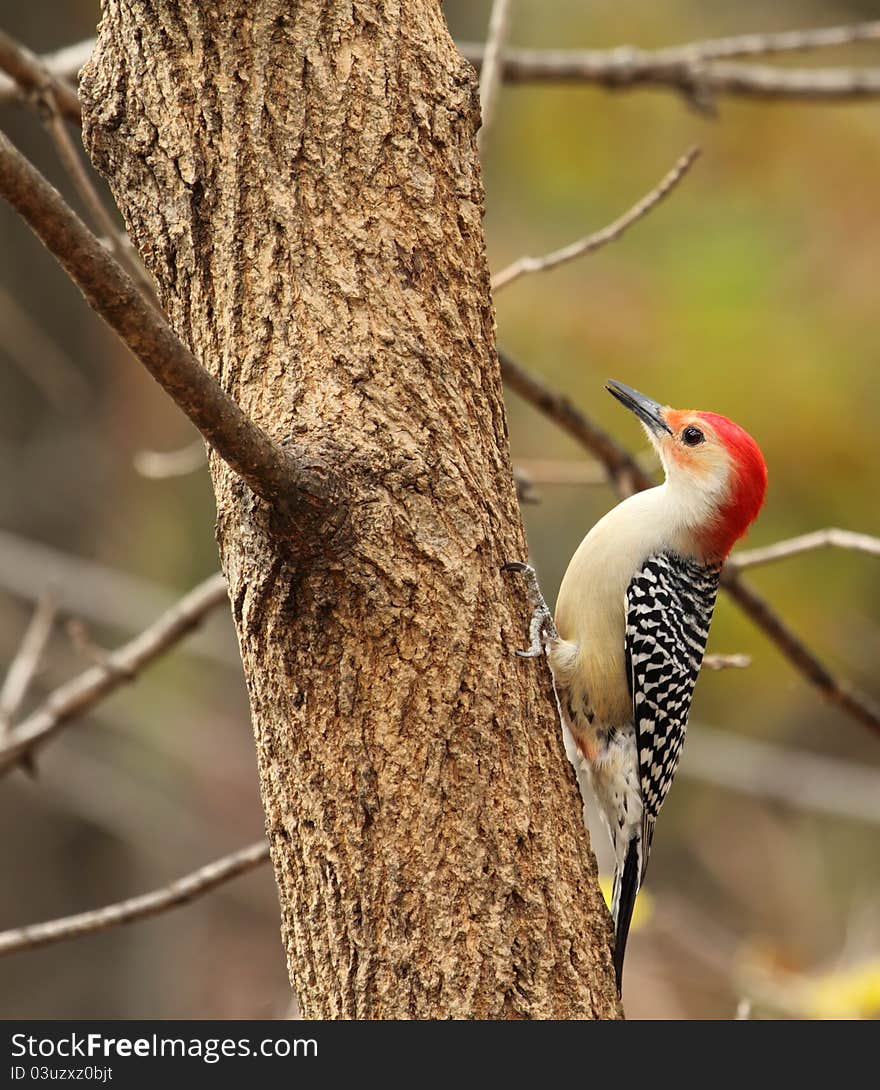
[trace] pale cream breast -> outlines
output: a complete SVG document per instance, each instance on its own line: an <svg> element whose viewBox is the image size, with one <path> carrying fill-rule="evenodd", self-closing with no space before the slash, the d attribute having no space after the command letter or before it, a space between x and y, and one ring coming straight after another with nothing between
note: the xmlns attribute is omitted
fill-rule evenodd
<svg viewBox="0 0 880 1090"><path fill-rule="evenodd" d="M633 495L610 511L590 530L573 556L560 587L555 620L561 638L572 646L564 653L556 656L563 676L557 674L552 653L551 662L558 682L566 683L566 677L576 679L585 701L595 713L597 724L620 725L631 720L632 706L626 677L625 656L625 594L633 575L653 552L675 546L668 538L668 497L662 486Z"/></svg>

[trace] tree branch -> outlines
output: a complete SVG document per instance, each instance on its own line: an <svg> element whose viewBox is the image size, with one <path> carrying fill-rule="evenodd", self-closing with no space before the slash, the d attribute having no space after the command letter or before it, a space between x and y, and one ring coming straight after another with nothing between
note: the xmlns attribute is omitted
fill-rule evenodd
<svg viewBox="0 0 880 1090"><path fill-rule="evenodd" d="M7 734L13 720L26 696L32 681L42 661L46 647L54 626L57 610L54 595L50 592L42 596L35 608L18 650L7 672L0 694L0 740Z"/></svg>
<svg viewBox="0 0 880 1090"><path fill-rule="evenodd" d="M49 71L52 76L71 85L71 90L77 80L79 71L88 59L95 45L95 38L90 38L49 53L39 55L39 60L45 70ZM0 72L0 103L12 102L21 99L21 86L13 79ZM65 115L69 121L77 125L81 124L80 103L76 98L76 115Z"/></svg>
<svg viewBox="0 0 880 1090"><path fill-rule="evenodd" d="M52 72L43 60L0 30L0 67L23 92L37 96L51 95L63 116L77 125L81 124L80 104L75 88L69 84L64 76Z"/></svg>
<svg viewBox="0 0 880 1090"><path fill-rule="evenodd" d="M607 469L600 463L593 461L569 459L526 459L517 459L514 467L530 485L573 486L586 487L608 486L609 481ZM650 449L635 456L635 460L647 471L656 464L656 454Z"/></svg>
<svg viewBox="0 0 880 1090"><path fill-rule="evenodd" d="M134 466L137 473L146 478L159 480L188 475L207 466L205 447L201 439L197 438L194 441L176 450L167 451L145 450L137 451L134 456Z"/></svg>
<svg viewBox="0 0 880 1090"><path fill-rule="evenodd" d="M621 237L629 227L645 216L675 188L700 154L700 148L692 147L679 159L675 165L652 190L625 213L606 227L567 246L540 257L521 257L491 278L492 291L497 292L523 275L549 270L592 252Z"/></svg>
<svg viewBox="0 0 880 1090"><path fill-rule="evenodd" d="M136 637L107 656L106 661L90 668L55 690L40 707L8 733L0 746L0 774L4 773L43 744L68 722L84 713L100 700L121 686L134 680L143 668L172 647L199 624L208 612L227 601L226 582L219 572L205 580L159 617L156 622Z"/></svg>
<svg viewBox="0 0 880 1090"><path fill-rule="evenodd" d="M60 612L87 622L116 630L129 638L152 624L159 614L171 609L180 600L180 593L170 587L61 550L39 541L0 529L0 589L19 599L34 603L40 600L48 586L52 588ZM188 646L188 651L223 667L240 666L241 659L233 639L230 625L219 624L213 634L196 637Z"/></svg>
<svg viewBox="0 0 880 1090"><path fill-rule="evenodd" d="M802 52L820 48L835 47L860 42L880 40L880 20L833 27L779 32L746 34L695 42L654 51L654 56L674 61L697 59L705 61L757 56L783 52Z"/></svg>
<svg viewBox="0 0 880 1090"><path fill-rule="evenodd" d="M151 302L155 302L153 285L139 260L135 255L127 235L119 227L99 196L67 129L61 105L59 88L63 88L63 81L57 81L42 59L34 55L23 45L0 30L0 68L15 81L25 96L31 99L54 144L59 157L81 199L109 247Z"/></svg>
<svg viewBox="0 0 880 1090"><path fill-rule="evenodd" d="M746 36L716 42L699 42L656 50L623 47L607 50L552 50L507 49L501 57L502 79L507 82L585 83L616 91L643 88L663 88L676 90L698 105L708 105L716 94L759 99L819 102L849 101L880 96L880 68L855 69L844 67L813 69L791 69L724 61L715 58L782 51L782 36ZM802 49L842 43L829 32L801 32ZM463 55L480 70L485 53L481 43L462 43L458 46ZM876 37L874 33L843 40L853 41ZM827 41L819 41L819 33L825 33ZM763 40L765 48L756 47Z"/></svg>
<svg viewBox="0 0 880 1090"><path fill-rule="evenodd" d="M815 686L830 701L876 733L880 733L880 707L868 696L846 682L835 677L819 658L812 652L770 605L733 571L725 569L722 573L721 582L724 588L750 618L809 682Z"/></svg>
<svg viewBox="0 0 880 1090"><path fill-rule="evenodd" d="M500 53L507 35L510 7L510 0L493 0L484 50L480 78L479 88L481 111L481 125L477 137L477 146L480 153L484 154L488 131L494 119L494 109L497 98L501 74Z"/></svg>
<svg viewBox="0 0 880 1090"><path fill-rule="evenodd" d="M173 333L162 316L142 296L119 263L111 256L35 167L0 132L0 193L20 214L77 285L95 311L110 325L194 424L208 443L257 495L270 503L304 542L320 540L325 548L330 541L326 523L338 514L339 481L327 466L291 456L280 449L240 408Z"/></svg>
<svg viewBox="0 0 880 1090"><path fill-rule="evenodd" d="M188 903L206 894L229 880L263 865L270 859L268 844L263 839L246 848L215 861L155 891L98 909L46 922L0 932L0 957L33 949L104 930L153 916Z"/></svg>
<svg viewBox="0 0 880 1090"><path fill-rule="evenodd" d="M720 39L694 42L650 51L624 47L606 50L578 51L505 49L501 61L501 79L507 82L590 82L612 89L645 86L661 86L691 94L696 83L718 93L756 97L841 101L880 94L880 73L875 69L786 69L740 65L714 68L706 77L705 66L709 62L787 52L799 52L879 39L878 21L843 26L765 34L749 34ZM56 80L74 81L93 50L96 40L90 38L38 58ZM459 51L479 69L483 67L487 45L480 43L459 43ZM79 103L71 87L72 96L63 102L65 118L80 124ZM0 102L13 100L20 94L14 81L0 77Z"/></svg>
<svg viewBox="0 0 880 1090"><path fill-rule="evenodd" d="M833 547L880 556L880 538L869 535L836 528L828 528L815 531L765 547L739 551L729 559L728 566L736 571L781 560L806 552L826 547Z"/></svg>
<svg viewBox="0 0 880 1090"><path fill-rule="evenodd" d="M880 20L866 23L853 23L846 26L832 26L804 31L784 31L768 34L739 34L726 38L710 38L705 41L692 41L683 46L668 46L663 49L652 50L650 56L657 60L663 60L673 63L684 61L708 61L731 60L735 58L765 56L769 53L802 52L812 49L826 49L830 47L851 45L857 41L880 41Z"/></svg>
<svg viewBox="0 0 880 1090"><path fill-rule="evenodd" d="M592 452L603 465L614 487L623 496L651 486L653 481L635 459L609 435L572 404L565 396L551 388L499 349L498 356L502 377L506 385L556 423L586 449Z"/></svg>
<svg viewBox="0 0 880 1090"><path fill-rule="evenodd" d="M90 213L96 228L101 232L102 240L109 248L151 303L155 304L155 289L140 261L135 255L128 236L116 223L101 199L70 136L54 95L48 92L44 99L45 106L43 123L54 143L59 157L83 203Z"/></svg>
<svg viewBox="0 0 880 1090"><path fill-rule="evenodd" d="M703 663L703 667L713 671L719 671L727 669L744 669L749 667L753 661L750 655L738 653L732 654L708 654L704 656Z"/></svg>
<svg viewBox="0 0 880 1090"><path fill-rule="evenodd" d="M762 597L746 584L737 573L735 554L733 564L722 572L721 584L740 607L803 676L827 698L876 733L880 733L880 709L871 698L836 677L787 625ZM653 481L621 445L570 404L566 398L537 379L504 353L498 352L502 376L507 384L589 450L605 465L611 482L620 496L653 486Z"/></svg>

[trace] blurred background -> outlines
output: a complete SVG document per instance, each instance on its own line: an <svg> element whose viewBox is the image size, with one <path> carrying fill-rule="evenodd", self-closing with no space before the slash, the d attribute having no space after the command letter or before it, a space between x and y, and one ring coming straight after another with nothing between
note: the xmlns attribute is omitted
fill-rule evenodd
<svg viewBox="0 0 880 1090"><path fill-rule="evenodd" d="M877 326L880 240L880 101L839 106L719 99L717 119L702 117L670 90L611 93L590 87L504 85L485 149L487 247L494 272L523 254L542 254L606 225L650 189L691 143L704 154L674 195L620 241L558 270L522 278L496 297L499 346L572 399L633 451L645 446L638 425L602 389L611 376L672 405L712 409L733 417L759 439L770 468L770 497L748 547L832 525L879 535ZM660 821L648 883L628 954L625 999L629 1018L877 1017L880 1008L880 739L821 699L731 602L720 598L708 650L751 655L748 669L703 672L681 769ZM179 594L216 569L212 497L206 469L167 477L155 453L189 450L195 433L102 324L15 215L2 206L0 221L0 668L12 661L39 595L53 588L60 606L54 635L24 710L149 622ZM36 778L17 771L0 783L0 929L77 912L147 891L260 837L263 825L247 703L230 621L218 615L199 633L41 751ZM290 1004L272 875L264 867L171 914L61 945L0 959L0 1018L218 1018L287 1016ZM740 3L514 0L509 44L534 47L657 47L738 33L827 26L880 17L880 4L784 0ZM878 697L880 563L865 554L823 550L757 569L746 576L837 673ZM535 478L540 503L524 508L532 554L551 600L573 549L615 498L583 451L513 394L508 397L514 462ZM0 2L0 26L36 51L50 51L94 34L97 2ZM4 104L0 125L78 206L43 128L25 106ZM880 65L879 43L770 58L778 65ZM448 0L443 9L458 40L483 39L490 3ZM597 829L593 844L606 867L605 832ZM541 483L564 474L580 484Z"/></svg>

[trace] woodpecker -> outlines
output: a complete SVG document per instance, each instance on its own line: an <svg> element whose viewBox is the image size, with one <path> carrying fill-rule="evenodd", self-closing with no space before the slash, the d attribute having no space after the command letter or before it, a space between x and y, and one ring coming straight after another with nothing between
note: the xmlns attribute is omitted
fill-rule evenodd
<svg viewBox="0 0 880 1090"><path fill-rule="evenodd" d="M548 655L562 720L575 743L577 757L592 787L615 853L615 872L611 910L615 928L614 967L620 993L625 950L635 899L645 877L656 820L679 763L693 691L702 663L723 561L757 516L766 495L767 469L758 445L739 425L716 413L665 407L617 381L608 381L606 389L638 417L663 464L665 483L628 497L603 517L587 534L571 560L560 587L554 620L545 603L532 567L516 562L504 568L525 574L535 609L530 627L531 647L520 656Z"/></svg>

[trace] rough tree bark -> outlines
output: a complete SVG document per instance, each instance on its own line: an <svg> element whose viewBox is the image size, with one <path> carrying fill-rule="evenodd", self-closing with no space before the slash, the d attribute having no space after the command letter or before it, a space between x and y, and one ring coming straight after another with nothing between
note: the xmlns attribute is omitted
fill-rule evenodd
<svg viewBox="0 0 880 1090"><path fill-rule="evenodd" d="M265 432L344 480L344 513L306 548L280 533L270 510L215 456L210 460L218 510L217 533L248 685L291 979L307 1017L613 1017L620 1015L609 958L609 928L572 774L564 760L547 671L515 659L528 614L521 586L499 575L500 565L526 551L512 480L481 226L482 192L474 141L479 112L474 72L453 48L438 1L234 0L105 0L98 46L83 75L84 129L88 152L107 177L176 331Z"/></svg>

